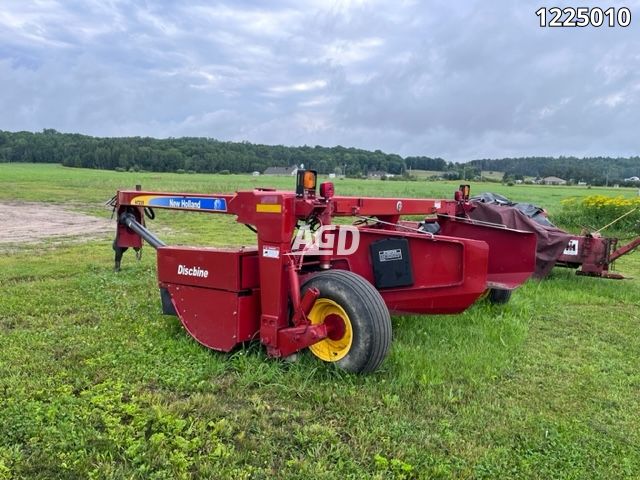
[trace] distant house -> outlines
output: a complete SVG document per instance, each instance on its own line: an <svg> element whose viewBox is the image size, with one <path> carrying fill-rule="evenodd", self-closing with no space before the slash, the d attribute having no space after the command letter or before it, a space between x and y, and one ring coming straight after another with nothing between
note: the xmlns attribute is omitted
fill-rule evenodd
<svg viewBox="0 0 640 480"><path fill-rule="evenodd" d="M392 176L393 175L389 175L387 172L381 171L369 171L367 175L368 178L384 178Z"/></svg>
<svg viewBox="0 0 640 480"><path fill-rule="evenodd" d="M550 176L542 179L542 183L546 185L565 185L567 184L566 180L554 176Z"/></svg>
<svg viewBox="0 0 640 480"><path fill-rule="evenodd" d="M587 186L587 182L583 181L578 181L578 186Z"/></svg>
<svg viewBox="0 0 640 480"><path fill-rule="evenodd" d="M252 176L259 176L260 174L260 172L258 171L253 171L252 174Z"/></svg>
<svg viewBox="0 0 640 480"><path fill-rule="evenodd" d="M297 175L298 167L294 165L287 167L271 167L267 168L264 172L265 175L281 175L285 176L290 175Z"/></svg>

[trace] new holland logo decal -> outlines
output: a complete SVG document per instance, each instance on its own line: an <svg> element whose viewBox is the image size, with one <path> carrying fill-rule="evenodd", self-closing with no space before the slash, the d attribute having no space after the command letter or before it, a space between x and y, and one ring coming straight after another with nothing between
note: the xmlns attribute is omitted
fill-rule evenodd
<svg viewBox="0 0 640 480"><path fill-rule="evenodd" d="M226 199L222 198L210 197L171 196L147 195L140 195L132 199L131 203L135 205L178 209L199 210L227 212L227 204Z"/></svg>

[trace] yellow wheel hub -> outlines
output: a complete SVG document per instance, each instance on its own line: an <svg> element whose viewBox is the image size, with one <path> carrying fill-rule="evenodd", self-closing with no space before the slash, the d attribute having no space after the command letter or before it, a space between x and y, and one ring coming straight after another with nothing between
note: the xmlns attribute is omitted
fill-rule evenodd
<svg viewBox="0 0 640 480"><path fill-rule="evenodd" d="M319 324L326 323L329 330L329 336L317 343L309 347L312 353L323 361L332 362L338 361L346 356L351 347L353 338L353 332L351 323L348 315L342 307L332 300L325 298L318 298L308 316L312 324Z"/></svg>

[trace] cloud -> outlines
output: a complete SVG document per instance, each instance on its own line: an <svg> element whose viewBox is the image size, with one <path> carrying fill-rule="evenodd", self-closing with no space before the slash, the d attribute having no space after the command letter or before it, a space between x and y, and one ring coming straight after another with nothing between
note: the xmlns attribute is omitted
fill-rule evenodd
<svg viewBox="0 0 640 480"><path fill-rule="evenodd" d="M9 130L53 128L96 135L200 136L275 144L341 145L376 149L408 155L432 155L454 160L510 155L638 155L640 138L635 130L640 121L640 38L634 23L628 28L541 29L534 12L540 6L531 2L448 2L316 1L300 3L289 0L270 2L134 2L130 0L81 0L24 2L7 0L0 15L0 128ZM629 2L633 14L640 9L640 1Z"/></svg>
<svg viewBox="0 0 640 480"><path fill-rule="evenodd" d="M327 81L319 79L318 80L314 80L287 85L270 87L268 91L275 93L307 92L310 91L324 88L327 85Z"/></svg>

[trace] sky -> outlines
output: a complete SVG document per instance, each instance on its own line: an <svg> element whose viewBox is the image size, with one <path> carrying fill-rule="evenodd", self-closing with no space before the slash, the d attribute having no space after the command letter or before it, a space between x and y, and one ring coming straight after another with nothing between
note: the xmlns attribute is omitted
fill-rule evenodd
<svg viewBox="0 0 640 480"><path fill-rule="evenodd" d="M3 0L0 9L0 129L38 131L46 128L99 136L209 137L221 140L288 145L341 145L400 154L442 157L450 161L534 155L631 156L640 155L640 0L609 1L606 6L627 6L633 14L630 27L541 28L535 11L542 6L564 6L563 2L500 1L255 1L35 0Z"/></svg>

